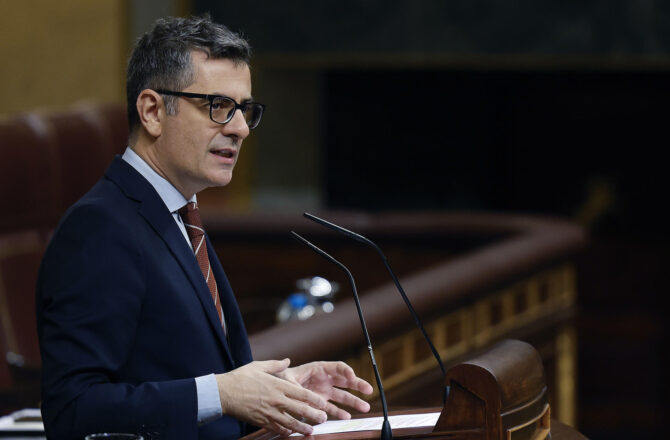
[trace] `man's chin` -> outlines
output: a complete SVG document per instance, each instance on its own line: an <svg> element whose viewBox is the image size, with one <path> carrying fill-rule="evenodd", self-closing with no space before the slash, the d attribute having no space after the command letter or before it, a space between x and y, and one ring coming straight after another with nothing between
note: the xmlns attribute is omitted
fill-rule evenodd
<svg viewBox="0 0 670 440"><path fill-rule="evenodd" d="M232 180L232 171L231 171L224 174L215 176L214 178L210 179L210 187L220 187L227 186Z"/></svg>

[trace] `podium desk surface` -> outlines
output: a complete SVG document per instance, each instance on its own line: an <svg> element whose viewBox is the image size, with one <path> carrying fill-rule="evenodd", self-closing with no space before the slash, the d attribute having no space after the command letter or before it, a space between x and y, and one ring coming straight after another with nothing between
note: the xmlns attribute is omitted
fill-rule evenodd
<svg viewBox="0 0 670 440"><path fill-rule="evenodd" d="M426 439L451 438L455 440L461 440L479 438L481 433L473 431L471 433L465 432L461 435L455 436L436 433L432 434L432 427L420 427L416 428L404 428L393 430L394 439L409 439L416 440L425 438ZM288 439L302 440L344 440L379 439L379 431L357 431L355 432L349 432L326 434L307 436L296 436L288 437ZM575 429L552 418L551 423L551 440L587 440L587 438ZM260 430L244 437L240 440L266 440L287 439L264 429ZM441 408L425 408L402 411L395 411L389 412L389 416L403 414L439 412ZM379 417L382 413L375 413L373 414L365 414L355 415L354 418L369 417Z"/></svg>
<svg viewBox="0 0 670 440"><path fill-rule="evenodd" d="M313 436L306 436L288 437L288 439L305 440L347 440L370 439L379 439L379 431L363 431L361 432L353 432L334 434L325 434ZM556 420L551 419L551 440L587 440L587 438L575 429ZM398 431L394 431L394 439L406 438L419 439L423 438L430 439L430 431L425 428L405 428ZM282 437L264 430L261 430L242 438L242 440L265 440L278 439ZM466 436L461 438L468 438Z"/></svg>

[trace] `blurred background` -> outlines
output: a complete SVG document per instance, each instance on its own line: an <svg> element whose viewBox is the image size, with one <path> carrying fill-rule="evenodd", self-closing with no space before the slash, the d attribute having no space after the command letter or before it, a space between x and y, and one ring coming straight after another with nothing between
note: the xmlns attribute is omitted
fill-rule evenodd
<svg viewBox="0 0 670 440"><path fill-rule="evenodd" d="M263 122L245 144L232 185L204 192L200 200L221 213L296 212L322 209L378 212L413 211L489 211L560 216L577 222L590 233L590 245L578 258L579 401L577 427L591 438L653 438L668 414L666 321L661 299L668 294L669 243L667 204L666 120L670 91L670 2L659 0L506 1L490 0L258 0L247 2L220 0L22 0L0 0L0 119L28 111L47 112L85 103L124 103L125 63L134 40L160 16L210 13L213 19L247 36L254 50L252 73L255 98L268 106ZM20 185L1 176L0 185L21 191Z"/></svg>

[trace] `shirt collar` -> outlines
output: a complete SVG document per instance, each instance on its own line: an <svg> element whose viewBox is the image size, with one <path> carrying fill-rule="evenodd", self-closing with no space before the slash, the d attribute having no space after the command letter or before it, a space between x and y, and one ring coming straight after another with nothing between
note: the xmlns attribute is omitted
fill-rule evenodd
<svg viewBox="0 0 670 440"><path fill-rule="evenodd" d="M127 147L122 158L143 176L154 188L170 212L175 212L189 202L197 202L195 194L189 201L167 180L161 176L146 162L135 152L129 147Z"/></svg>

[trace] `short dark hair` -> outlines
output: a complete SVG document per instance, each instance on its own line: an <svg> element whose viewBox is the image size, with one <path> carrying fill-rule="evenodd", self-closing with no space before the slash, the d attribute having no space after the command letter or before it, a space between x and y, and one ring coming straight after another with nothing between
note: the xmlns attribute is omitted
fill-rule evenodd
<svg viewBox="0 0 670 440"><path fill-rule="evenodd" d="M251 48L246 40L223 25L212 22L208 15L188 18L168 17L156 21L153 28L138 39L128 62L126 88L128 119L131 135L140 123L139 115L136 108L136 101L141 91L148 88L181 91L195 81L191 60L191 51L196 50L204 51L209 57L217 59L225 58L235 62L250 64ZM177 110L177 97L165 96L164 100L168 114L175 114Z"/></svg>

